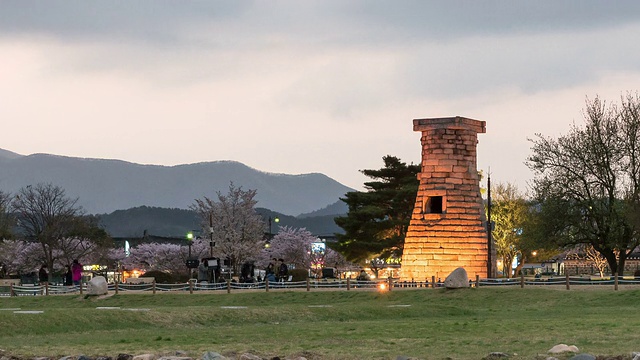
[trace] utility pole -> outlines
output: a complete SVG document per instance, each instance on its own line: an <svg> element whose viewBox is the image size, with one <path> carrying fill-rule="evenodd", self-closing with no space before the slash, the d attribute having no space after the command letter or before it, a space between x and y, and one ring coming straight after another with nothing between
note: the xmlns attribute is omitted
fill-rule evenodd
<svg viewBox="0 0 640 360"><path fill-rule="evenodd" d="M210 257L213 257L213 249L215 245L213 238L214 233L213 230L213 215L211 211L209 214L209 221L210 241Z"/></svg>

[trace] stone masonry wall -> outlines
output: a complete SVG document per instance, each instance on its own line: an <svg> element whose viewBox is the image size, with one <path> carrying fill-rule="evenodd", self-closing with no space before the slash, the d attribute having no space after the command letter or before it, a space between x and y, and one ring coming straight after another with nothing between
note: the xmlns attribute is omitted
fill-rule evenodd
<svg viewBox="0 0 640 360"><path fill-rule="evenodd" d="M422 281L433 276L443 279L457 267L464 267L470 277L487 277L488 248L482 199L480 193L476 156L477 134L485 132L485 122L461 117L420 119L414 120L414 131L422 131L422 168L419 176L420 184L411 221L405 241L402 262L402 280L410 280Z"/></svg>

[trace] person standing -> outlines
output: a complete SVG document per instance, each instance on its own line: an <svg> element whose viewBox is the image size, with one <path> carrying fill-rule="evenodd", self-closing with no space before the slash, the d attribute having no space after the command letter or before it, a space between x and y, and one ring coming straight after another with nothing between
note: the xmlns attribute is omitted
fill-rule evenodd
<svg viewBox="0 0 640 360"><path fill-rule="evenodd" d="M201 259L200 263L198 267L198 282L208 282L208 269L205 258Z"/></svg>
<svg viewBox="0 0 640 360"><path fill-rule="evenodd" d="M45 285L47 284L49 280L49 276L47 266L46 264L43 264L39 270L38 277L39 277L39 281L41 285Z"/></svg>
<svg viewBox="0 0 640 360"><path fill-rule="evenodd" d="M73 277L72 273L71 268L69 265L65 265L64 281L64 285L66 286L70 286L73 285Z"/></svg>
<svg viewBox="0 0 640 360"><path fill-rule="evenodd" d="M82 277L82 266L77 259L74 259L71 268L73 285L80 285Z"/></svg>

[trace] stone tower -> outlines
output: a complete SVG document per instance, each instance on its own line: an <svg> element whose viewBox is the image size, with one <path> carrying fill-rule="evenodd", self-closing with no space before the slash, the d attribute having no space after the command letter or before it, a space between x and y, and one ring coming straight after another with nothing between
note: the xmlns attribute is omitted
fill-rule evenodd
<svg viewBox="0 0 640 360"><path fill-rule="evenodd" d="M413 119L414 131L421 131L422 156L421 171L418 176L420 181L415 206L403 249L401 280L412 281L423 281L433 276L443 279L458 267L464 267L471 279L478 275L483 278L488 277L489 250L483 204L480 192L476 155L477 133L485 133L485 122L462 117Z"/></svg>

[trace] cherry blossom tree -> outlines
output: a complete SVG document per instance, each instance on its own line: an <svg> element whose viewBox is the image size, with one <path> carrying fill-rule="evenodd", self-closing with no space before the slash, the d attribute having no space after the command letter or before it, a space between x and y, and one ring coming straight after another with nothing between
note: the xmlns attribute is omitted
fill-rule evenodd
<svg viewBox="0 0 640 360"><path fill-rule="evenodd" d="M186 261L189 256L189 249L187 245L180 245L164 243L144 243L129 249L128 256L123 248L111 249L106 252L103 256L111 263L128 270L137 269L145 271L157 270L167 272L173 274L186 274L189 272L186 266ZM208 241L201 239L194 239L191 245L191 250L192 258L200 258L208 256Z"/></svg>
<svg viewBox="0 0 640 360"><path fill-rule="evenodd" d="M296 268L308 269L312 268L319 275L323 267L348 268L354 265L346 260L344 256L337 252L325 246L318 246L314 247L314 244L325 244L321 240L304 228L294 228L285 226L281 227L270 243L262 252L259 265L266 266L272 258L282 259L288 264L292 265Z"/></svg>
<svg viewBox="0 0 640 360"><path fill-rule="evenodd" d="M5 240L0 245L0 263L5 264L5 272L9 274L26 274L37 270L47 260L41 244L32 241L16 240ZM108 248L87 239L71 238L65 238L58 241L57 247L50 252L54 263L50 268L51 271L61 271L65 265L70 265L74 259L78 259L82 264L102 264L107 265L108 258L107 254Z"/></svg>
<svg viewBox="0 0 640 360"><path fill-rule="evenodd" d="M43 264L44 258L40 244L33 242L14 240L6 240L0 243L0 263L2 263L6 274L13 274L22 275L31 273L35 271Z"/></svg>
<svg viewBox="0 0 640 360"><path fill-rule="evenodd" d="M217 199L211 199L207 197L196 199L191 208L198 213L202 220L203 233L211 235L216 245L213 250L214 256L230 260L234 273L238 273L240 267L245 261L257 259L264 244L263 238L267 226L255 209L257 202L255 198L256 190L244 190L240 187L235 187L231 182L227 195L217 192Z"/></svg>
<svg viewBox="0 0 640 360"><path fill-rule="evenodd" d="M259 265L266 266L272 258L284 259L285 263L294 265L297 268L309 269L312 259L311 251L312 244L318 240L317 238L304 228L294 228L285 226L279 228L278 232L271 241L268 247L264 248L260 257Z"/></svg>

